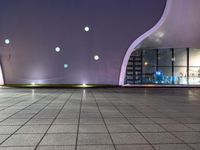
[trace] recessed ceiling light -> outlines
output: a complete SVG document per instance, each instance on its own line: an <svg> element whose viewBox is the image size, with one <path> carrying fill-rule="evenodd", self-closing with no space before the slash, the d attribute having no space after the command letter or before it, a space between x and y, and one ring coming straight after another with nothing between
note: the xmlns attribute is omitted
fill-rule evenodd
<svg viewBox="0 0 200 150"><path fill-rule="evenodd" d="M147 66L148 64L148 62L145 62L144 65Z"/></svg>
<svg viewBox="0 0 200 150"><path fill-rule="evenodd" d="M56 47L55 50L56 52L60 52L61 48L60 50L60 47Z"/></svg>
<svg viewBox="0 0 200 150"><path fill-rule="evenodd" d="M64 68L67 69L68 68L68 64L64 64Z"/></svg>
<svg viewBox="0 0 200 150"><path fill-rule="evenodd" d="M94 58L95 60L99 60L99 56L97 55L95 55Z"/></svg>
<svg viewBox="0 0 200 150"><path fill-rule="evenodd" d="M4 43L6 44L10 44L10 40L9 39L5 39Z"/></svg>
<svg viewBox="0 0 200 150"><path fill-rule="evenodd" d="M89 32L90 28L87 26L83 29L87 32Z"/></svg>

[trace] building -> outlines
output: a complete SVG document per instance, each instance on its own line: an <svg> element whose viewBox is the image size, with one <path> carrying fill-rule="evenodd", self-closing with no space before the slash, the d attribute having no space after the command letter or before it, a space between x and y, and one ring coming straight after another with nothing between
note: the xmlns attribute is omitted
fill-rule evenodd
<svg viewBox="0 0 200 150"><path fill-rule="evenodd" d="M200 57L200 36L199 32L200 20L200 15L199 10L200 4L200 0L136 0L138 1L128 0L125 2L122 0L103 0L99 1L85 0L84 1L64 0L57 1L41 0L28 1L24 0L17 0L13 1L1 0L0 11L0 38L1 72L0 77L1 83L10 84L102 84L115 85L138 84L200 84L200 62L198 61ZM132 62L138 56L135 67Z"/></svg>

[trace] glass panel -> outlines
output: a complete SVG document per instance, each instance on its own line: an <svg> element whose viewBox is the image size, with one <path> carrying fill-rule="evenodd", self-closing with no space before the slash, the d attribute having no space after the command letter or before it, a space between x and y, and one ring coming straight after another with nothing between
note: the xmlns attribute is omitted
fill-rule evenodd
<svg viewBox="0 0 200 150"><path fill-rule="evenodd" d="M200 84L200 66L198 67L190 67L189 70L189 84Z"/></svg>
<svg viewBox="0 0 200 150"><path fill-rule="evenodd" d="M155 66L156 64L156 50L144 50L143 53L143 64L146 65L151 66Z"/></svg>
<svg viewBox="0 0 200 150"><path fill-rule="evenodd" d="M160 67L159 66L158 71L155 75L156 77L155 78L155 82L161 84L172 84L172 68L170 67Z"/></svg>
<svg viewBox="0 0 200 150"><path fill-rule="evenodd" d="M171 58L172 54L171 49L160 49L159 52L158 65L161 66L171 66L172 62Z"/></svg>
<svg viewBox="0 0 200 150"><path fill-rule="evenodd" d="M190 53L189 55L189 59L190 63L189 61L190 66L200 66L200 49L190 49L189 52Z"/></svg>
<svg viewBox="0 0 200 150"><path fill-rule="evenodd" d="M175 57L174 66L187 66L187 49L174 49L174 55Z"/></svg>
<svg viewBox="0 0 200 150"><path fill-rule="evenodd" d="M174 67L174 84L187 84L187 67Z"/></svg>
<svg viewBox="0 0 200 150"><path fill-rule="evenodd" d="M155 83L154 77L155 71L156 73L156 68L154 67L144 66L143 69L143 83L147 84L154 83Z"/></svg>

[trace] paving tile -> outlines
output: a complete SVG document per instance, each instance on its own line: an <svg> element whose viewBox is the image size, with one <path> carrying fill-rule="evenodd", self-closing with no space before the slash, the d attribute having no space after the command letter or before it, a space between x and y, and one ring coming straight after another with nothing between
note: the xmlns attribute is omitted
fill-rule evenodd
<svg viewBox="0 0 200 150"><path fill-rule="evenodd" d="M36 149L39 150L75 150L75 146L40 146Z"/></svg>
<svg viewBox="0 0 200 150"><path fill-rule="evenodd" d="M14 115L9 118L14 119L12 118L16 119L28 119L34 116L36 114L30 113L18 113Z"/></svg>
<svg viewBox="0 0 200 150"><path fill-rule="evenodd" d="M147 118L128 118L129 121L134 124L155 124L153 121Z"/></svg>
<svg viewBox="0 0 200 150"><path fill-rule="evenodd" d="M8 135L7 135L3 134L5 135L0 135L0 143L1 143L8 137L10 136Z"/></svg>
<svg viewBox="0 0 200 150"><path fill-rule="evenodd" d="M136 128L141 132L161 132L165 131L163 128L158 125L152 124L146 124L140 125L142 124L138 125L135 125Z"/></svg>
<svg viewBox="0 0 200 150"><path fill-rule="evenodd" d="M200 128L199 130L200 118L199 116L200 110L199 90L193 89L176 89L176 93L171 89L125 89L120 88L106 89L100 88L98 89L84 89L85 94L82 105L80 123L80 131L78 137L78 145L77 149L97 150L104 149L113 150L113 144L102 120L98 107L103 115L107 126L112 136L113 141L116 145L117 150L153 150L145 138L151 142L156 150L190 150L191 147L184 145L183 140L195 149L199 150ZM27 150L32 150L38 143L46 130L71 94L70 100L64 107L58 117L49 131L52 134L47 134L39 145L38 149L52 149L75 150L75 145L77 128L69 125L76 125L77 127L82 93L83 89L35 89L33 98L32 96L32 89L2 89L0 95L0 109L10 107L0 112L0 143L4 141L11 133L15 132L15 127L19 127L27 121L29 122L17 132L22 134L15 134L5 141L6 147L1 145L0 149ZM34 118L29 121L27 119L45 107L52 99L52 102ZM5 120L3 118L13 115L12 117ZM142 132L138 133L135 127ZM164 129L168 130L169 132L162 131ZM12 99L8 102L6 98ZM191 101L192 97L196 101ZM29 105L32 105L25 109L23 109ZM27 118L25 119L15 119L17 118ZM133 127L129 122L133 123ZM128 121L123 115L127 117ZM145 136L144 138L141 134Z"/></svg>
<svg viewBox="0 0 200 150"><path fill-rule="evenodd" d="M77 150L115 150L114 146L110 145L95 145L91 146L92 145L88 146L77 146Z"/></svg>
<svg viewBox="0 0 200 150"><path fill-rule="evenodd" d="M77 131L77 125L69 125L65 124L67 125L52 125L48 131L48 133L76 133Z"/></svg>
<svg viewBox="0 0 200 150"><path fill-rule="evenodd" d="M107 133L107 129L106 129L105 125L80 125L79 128L79 132L82 133Z"/></svg>
<svg viewBox="0 0 200 150"><path fill-rule="evenodd" d="M99 118L81 118L80 120L80 124L104 124L103 120Z"/></svg>
<svg viewBox="0 0 200 150"><path fill-rule="evenodd" d="M79 113L67 113L63 114L59 114L57 118L62 119L60 118L65 119L71 119L78 118L79 117Z"/></svg>
<svg viewBox="0 0 200 150"><path fill-rule="evenodd" d="M44 125L42 124L47 125L49 124L50 125L52 123L53 119L39 119L33 118L35 119L31 119L27 124L28 125L41 125L39 124Z"/></svg>
<svg viewBox="0 0 200 150"><path fill-rule="evenodd" d="M18 126L18 125L22 125L28 121L28 119L8 119L0 123L1 127L3 125L9 125L7 126L11 125Z"/></svg>
<svg viewBox="0 0 200 150"><path fill-rule="evenodd" d="M78 137L78 145L84 145L89 144L87 145L92 145L97 144L95 145L102 144L112 144L110 137L108 134L79 134Z"/></svg>
<svg viewBox="0 0 200 150"><path fill-rule="evenodd" d="M34 147L1 147L0 145L0 150L34 150L36 148Z"/></svg>
<svg viewBox="0 0 200 150"><path fill-rule="evenodd" d="M200 150L200 144L190 144L190 146L196 150Z"/></svg>
<svg viewBox="0 0 200 150"><path fill-rule="evenodd" d="M111 135L113 140L115 144L144 144L148 142L138 133L114 133L112 134Z"/></svg>
<svg viewBox="0 0 200 150"><path fill-rule="evenodd" d="M129 124L129 122L124 118L106 118L105 121L107 125L110 124Z"/></svg>
<svg viewBox="0 0 200 150"><path fill-rule="evenodd" d="M175 120L167 118L150 118L157 123L162 124L178 124L179 122Z"/></svg>
<svg viewBox="0 0 200 150"><path fill-rule="evenodd" d="M43 134L15 134L13 135L2 144L2 146L12 146L10 147L15 146L36 146L40 140L42 138Z"/></svg>
<svg viewBox="0 0 200 150"><path fill-rule="evenodd" d="M17 131L17 133L28 133L32 134L39 133L45 133L47 130L49 126L50 125L26 125L24 126Z"/></svg>
<svg viewBox="0 0 200 150"><path fill-rule="evenodd" d="M142 133L147 140L151 143L153 144L166 143L182 143L181 141L174 136L168 133Z"/></svg>
<svg viewBox="0 0 200 150"><path fill-rule="evenodd" d="M151 145L116 145L116 149L119 150L154 150Z"/></svg>
<svg viewBox="0 0 200 150"><path fill-rule="evenodd" d="M15 132L20 126L0 126L0 134L11 134Z"/></svg>
<svg viewBox="0 0 200 150"><path fill-rule="evenodd" d="M52 145L50 146L56 145L60 145L64 146L65 145L75 145L76 138L76 134L46 134L42 141L41 141L40 145Z"/></svg>
<svg viewBox="0 0 200 150"><path fill-rule="evenodd" d="M173 132L174 134L187 143L199 143L200 141L200 133L198 132Z"/></svg>
<svg viewBox="0 0 200 150"><path fill-rule="evenodd" d="M185 126L192 128L194 131L200 131L200 124L185 124Z"/></svg>
<svg viewBox="0 0 200 150"><path fill-rule="evenodd" d="M52 124L54 125L67 124L78 124L78 119L56 119L54 123Z"/></svg>
<svg viewBox="0 0 200 150"><path fill-rule="evenodd" d="M158 150L192 150L190 147L185 144L157 144L159 145L154 145L155 149Z"/></svg>
<svg viewBox="0 0 200 150"><path fill-rule="evenodd" d="M182 124L163 124L162 127L166 129L168 131L192 131L192 129L187 127L188 126L186 126Z"/></svg>
<svg viewBox="0 0 200 150"><path fill-rule="evenodd" d="M112 124L107 126L109 131L109 132L113 133L117 133L124 132L125 133L126 132L130 132L128 133L133 132L137 132L137 131L132 125L126 124L120 124L116 125Z"/></svg>

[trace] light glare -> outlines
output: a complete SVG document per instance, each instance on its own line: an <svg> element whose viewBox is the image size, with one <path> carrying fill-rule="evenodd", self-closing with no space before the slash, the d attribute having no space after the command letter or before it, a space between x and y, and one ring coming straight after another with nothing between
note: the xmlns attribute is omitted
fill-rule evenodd
<svg viewBox="0 0 200 150"><path fill-rule="evenodd" d="M10 44L10 40L9 39L5 39L4 43L6 44Z"/></svg>
<svg viewBox="0 0 200 150"><path fill-rule="evenodd" d="M95 60L99 60L99 56L97 55L95 55L94 58Z"/></svg>
<svg viewBox="0 0 200 150"><path fill-rule="evenodd" d="M83 29L87 32L89 32L90 28L87 26Z"/></svg>
<svg viewBox="0 0 200 150"><path fill-rule="evenodd" d="M68 64L64 64L64 68L67 69L68 68Z"/></svg>
<svg viewBox="0 0 200 150"><path fill-rule="evenodd" d="M56 47L55 50L56 52L60 52L61 48L60 50L60 47Z"/></svg>

